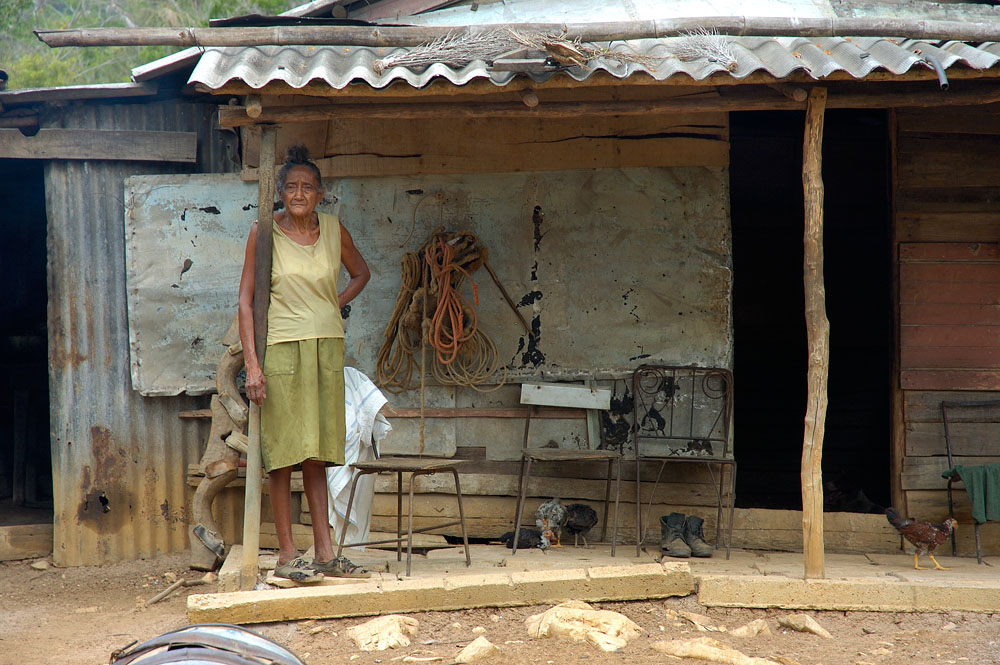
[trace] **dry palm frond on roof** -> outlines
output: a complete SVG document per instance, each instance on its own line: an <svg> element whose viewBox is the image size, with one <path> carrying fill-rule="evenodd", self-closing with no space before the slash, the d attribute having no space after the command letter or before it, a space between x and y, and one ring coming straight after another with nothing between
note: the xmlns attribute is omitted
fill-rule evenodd
<svg viewBox="0 0 1000 665"><path fill-rule="evenodd" d="M378 75L395 66L415 67L438 63L459 67L466 65L476 60L490 59L499 54L518 47L522 44L513 38L513 31L502 29L495 29L479 32L474 32L446 35L429 43L408 49L403 52L395 53L374 62L373 69Z"/></svg>
<svg viewBox="0 0 1000 665"><path fill-rule="evenodd" d="M667 48L680 60L686 62L704 58L711 62L719 63L729 71L735 71L738 65L736 56L728 37L713 30L700 29L691 31L673 41Z"/></svg>
<svg viewBox="0 0 1000 665"><path fill-rule="evenodd" d="M381 58L373 63L373 70L380 75L389 69L396 66L415 67L438 63L461 67L477 60L490 61L506 53L521 48L527 48L550 53L560 64L586 66L587 60L599 57L624 62L634 62L648 66L654 59L634 53L621 52L568 40L556 35L523 33L509 28L501 28L476 32L450 34L426 44Z"/></svg>

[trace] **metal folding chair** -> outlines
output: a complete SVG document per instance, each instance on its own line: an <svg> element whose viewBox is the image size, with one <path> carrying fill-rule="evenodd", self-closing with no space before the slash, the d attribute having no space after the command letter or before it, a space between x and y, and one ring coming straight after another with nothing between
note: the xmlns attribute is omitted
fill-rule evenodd
<svg viewBox="0 0 1000 665"><path fill-rule="evenodd" d="M519 478L512 550L512 554L516 554L524 505L527 496L532 464L539 461L544 463L574 461L597 462L608 462L601 541L606 541L610 497L612 469L617 465L615 476L615 509L612 530L611 555L615 557L621 476L621 453L613 450L590 449L590 440L588 432L586 449L528 448L528 438L533 411L539 405L584 408L610 408L610 390L590 390L591 396L586 395L587 388L579 386L561 386L565 391L559 391L560 386L533 384L522 384L522 402L530 405L526 417Z"/></svg>
<svg viewBox="0 0 1000 665"><path fill-rule="evenodd" d="M636 474L635 478L637 535L636 556L640 555L647 528L642 518L641 485L641 466L643 462L652 461L706 465L719 467L719 476L716 484L717 514L715 548L719 548L725 499L728 495L728 529L726 543L726 558L730 558L735 501L736 463L730 445L730 431L732 411L733 377L728 369L689 366L644 365L634 370L632 379L633 415L632 432L635 449ZM725 487L726 469L729 473L728 493Z"/></svg>

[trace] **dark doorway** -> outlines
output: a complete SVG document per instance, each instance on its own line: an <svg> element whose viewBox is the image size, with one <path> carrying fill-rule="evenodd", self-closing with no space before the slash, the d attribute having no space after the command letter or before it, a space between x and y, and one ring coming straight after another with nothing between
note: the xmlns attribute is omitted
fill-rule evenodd
<svg viewBox="0 0 1000 665"><path fill-rule="evenodd" d="M4 201L4 214L0 223L4 240L0 245L0 281L3 285L3 295L0 299L0 525L52 523L52 468L50 447L47 342L46 222L43 165L40 160L0 160L0 200Z"/></svg>
<svg viewBox="0 0 1000 665"><path fill-rule="evenodd" d="M803 283L803 201L801 175L804 114L795 112L731 113L731 198L734 270L735 408L736 456L739 464L737 506L750 508L801 509L800 464L806 396L807 349ZM887 111L832 110L826 113L823 154L825 275L827 312L831 327L829 401L822 457L828 511L873 512L889 502L890 382L892 351L890 220L890 149Z"/></svg>

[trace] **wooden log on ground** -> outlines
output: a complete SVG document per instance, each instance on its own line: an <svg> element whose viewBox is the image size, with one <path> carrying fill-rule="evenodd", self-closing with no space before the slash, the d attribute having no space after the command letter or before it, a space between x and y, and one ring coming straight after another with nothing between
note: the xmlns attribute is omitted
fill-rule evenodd
<svg viewBox="0 0 1000 665"><path fill-rule="evenodd" d="M829 322L826 315L823 264L823 210L824 188L822 177L822 150L826 95L826 88L818 87L810 91L806 114L802 177L805 203L804 268L805 307L808 342L808 387L801 471L802 484L804 571L806 579L824 578L823 496L821 462L827 404L827 383L829 368Z"/></svg>

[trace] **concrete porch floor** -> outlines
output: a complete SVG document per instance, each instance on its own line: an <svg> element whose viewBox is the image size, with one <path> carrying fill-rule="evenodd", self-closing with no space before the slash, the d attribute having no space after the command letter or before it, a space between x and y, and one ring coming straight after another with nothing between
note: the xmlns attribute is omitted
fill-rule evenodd
<svg viewBox="0 0 1000 665"><path fill-rule="evenodd" d="M975 558L936 557L949 571L914 570L912 555L826 554L826 579L802 580L802 553L734 551L728 562L722 549L709 559L667 559L658 562L652 549L635 558L634 546L619 546L616 557L610 557L610 546L598 545L591 549L567 547L541 550L521 550L515 555L500 545L471 545L472 568L466 568L461 546L428 550L427 555L413 555L412 577L404 577L405 561L397 562L394 550L346 551L350 559L374 572L369 580L328 579L318 585L193 595L188 598L188 620L197 623L214 622L245 623L385 614L391 613L557 603L570 598L592 602L648 599L695 594L705 606L904 612L964 611L993 612L1000 609L1000 578L995 567L977 564ZM240 551L237 545L220 572L220 589L231 588L239 567ZM261 568L273 568L274 554L262 552ZM921 565L931 563L922 556Z"/></svg>

